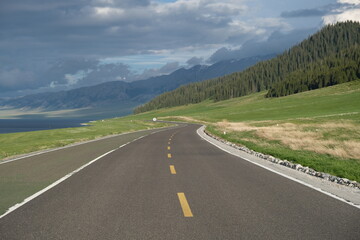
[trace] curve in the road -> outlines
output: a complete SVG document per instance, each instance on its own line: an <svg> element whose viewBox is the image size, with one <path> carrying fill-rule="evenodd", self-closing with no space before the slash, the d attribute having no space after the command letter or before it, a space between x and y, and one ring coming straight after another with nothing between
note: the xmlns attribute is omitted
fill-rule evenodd
<svg viewBox="0 0 360 240"><path fill-rule="evenodd" d="M224 152L200 138L196 133L197 125L189 125L178 129L167 130L147 136L110 153L0 220L0 239L317 239L321 238L332 239L360 239L360 210L321 193ZM172 174L169 166L176 168L176 175Z"/></svg>

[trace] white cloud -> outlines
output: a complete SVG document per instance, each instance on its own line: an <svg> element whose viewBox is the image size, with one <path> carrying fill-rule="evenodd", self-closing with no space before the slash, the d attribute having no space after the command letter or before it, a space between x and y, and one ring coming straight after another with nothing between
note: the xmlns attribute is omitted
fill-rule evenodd
<svg viewBox="0 0 360 240"><path fill-rule="evenodd" d="M76 75L69 74L65 74L65 77L64 77L67 81L67 85L70 86L74 85L78 82L80 78Z"/></svg>
<svg viewBox="0 0 360 240"><path fill-rule="evenodd" d="M333 24L337 22L342 22L350 20L356 21L360 21L360 0L338 0L338 4L339 2L341 4L339 8L334 10L333 9L333 13L323 17L323 20L324 24Z"/></svg>
<svg viewBox="0 0 360 240"><path fill-rule="evenodd" d="M339 3L346 4L360 4L360 0L338 0Z"/></svg>
<svg viewBox="0 0 360 240"><path fill-rule="evenodd" d="M124 10L120 8L102 7L96 7L94 8L95 12L95 15L103 17L107 17L116 16L122 15L125 11Z"/></svg>
<svg viewBox="0 0 360 240"><path fill-rule="evenodd" d="M337 22L344 22L350 20L356 21L360 21L360 9L350 9L352 10L348 10L339 14L335 14L326 16L323 18L324 24L333 24Z"/></svg>

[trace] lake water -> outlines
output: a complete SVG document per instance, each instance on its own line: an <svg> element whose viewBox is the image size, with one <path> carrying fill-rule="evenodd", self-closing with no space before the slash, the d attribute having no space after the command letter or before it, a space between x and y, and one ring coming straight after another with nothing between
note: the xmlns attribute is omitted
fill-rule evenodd
<svg viewBox="0 0 360 240"><path fill-rule="evenodd" d="M44 130L64 128L75 127L80 127L82 122L83 123L87 122L87 120L81 119L0 119L0 133L9 133L22 132L33 131Z"/></svg>

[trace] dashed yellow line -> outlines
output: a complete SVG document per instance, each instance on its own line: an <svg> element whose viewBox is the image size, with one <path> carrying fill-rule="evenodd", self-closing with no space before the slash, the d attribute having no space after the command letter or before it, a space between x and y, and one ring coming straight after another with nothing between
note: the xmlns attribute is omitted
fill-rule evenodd
<svg viewBox="0 0 360 240"><path fill-rule="evenodd" d="M171 174L174 174L175 176L176 172L174 165L170 165L170 170Z"/></svg>
<svg viewBox="0 0 360 240"><path fill-rule="evenodd" d="M193 217L193 215L191 210L184 193L177 193L179 200L181 206L183 211L184 217Z"/></svg>
<svg viewBox="0 0 360 240"><path fill-rule="evenodd" d="M177 193L180 204L184 215L184 217L193 217L193 215L187 200L185 194L181 192L179 193ZM176 173L175 166L173 165L171 165L169 166L171 174L175 175ZM174 135L174 134L169 138L168 145L170 145L172 138ZM168 153L167 156L169 159L173 157L172 156L171 153ZM167 150L171 150L171 147L169 146L167 146Z"/></svg>

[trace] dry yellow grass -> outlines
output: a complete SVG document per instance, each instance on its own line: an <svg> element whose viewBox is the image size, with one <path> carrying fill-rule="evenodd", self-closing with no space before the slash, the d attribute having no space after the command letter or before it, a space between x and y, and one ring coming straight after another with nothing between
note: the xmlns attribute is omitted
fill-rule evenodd
<svg viewBox="0 0 360 240"><path fill-rule="evenodd" d="M316 152L316 153L327 154L343 158L347 158L360 159L360 141L351 139L339 140L335 138L325 139L323 133L337 131L339 136L346 137L341 134L342 130L349 131L356 133L360 136L360 126L350 121L335 122L333 121L326 122L319 124L303 124L285 123L277 124L273 121L255 122L230 122L225 119L215 125L222 131L232 132L255 131L255 134L261 138L269 140L276 140L289 147L294 150L306 150ZM209 124L209 123L185 116L174 116L176 117L171 117L179 120L204 124ZM261 145L263 146L269 144L264 141L262 142L258 139L245 138L244 141L250 141ZM265 123L269 126L263 126L259 127L253 126L254 123ZM315 129L312 131L308 130L310 129Z"/></svg>
<svg viewBox="0 0 360 240"><path fill-rule="evenodd" d="M254 131L259 137L270 140L277 140L294 150L307 150L323 154L328 154L344 158L360 159L360 141L349 138L350 139L340 140L335 137L325 139L323 136L324 133L335 132L337 133L343 131L351 131L356 134L360 134L360 126L349 121L343 122L328 122L320 124L300 124L286 123L270 125L271 126L255 127L250 124L252 123L222 121L216 124L223 131L233 131L237 132L246 131ZM256 143L259 140L253 139L246 139ZM308 130L310 129L315 129L312 131Z"/></svg>
<svg viewBox="0 0 360 240"><path fill-rule="evenodd" d="M257 127L253 127L246 123L240 122L229 122L226 120L221 121L223 122L219 122L218 121L217 126L225 130L226 131L248 131L255 130L259 129Z"/></svg>

